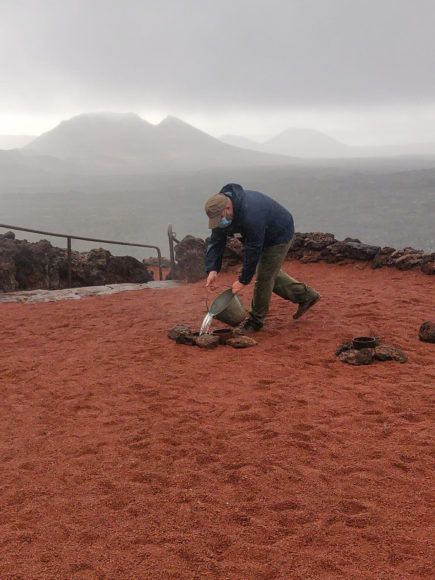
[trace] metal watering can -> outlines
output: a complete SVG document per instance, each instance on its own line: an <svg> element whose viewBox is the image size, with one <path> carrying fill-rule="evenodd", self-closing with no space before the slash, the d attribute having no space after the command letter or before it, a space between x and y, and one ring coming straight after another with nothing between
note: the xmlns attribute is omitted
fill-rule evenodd
<svg viewBox="0 0 435 580"><path fill-rule="evenodd" d="M208 309L210 315L219 321L234 327L238 326L246 317L246 312L238 296L234 294L230 288L218 295L213 301Z"/></svg>

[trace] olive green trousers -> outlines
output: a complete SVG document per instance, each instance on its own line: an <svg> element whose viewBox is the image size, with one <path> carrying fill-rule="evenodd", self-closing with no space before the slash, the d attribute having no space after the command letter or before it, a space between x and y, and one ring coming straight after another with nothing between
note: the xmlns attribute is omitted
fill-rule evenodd
<svg viewBox="0 0 435 580"><path fill-rule="evenodd" d="M318 294L314 289L303 283L296 280L281 270L281 267L286 257L292 242L288 243L269 247L263 249L256 270L256 278L249 317L258 327L262 327L265 317L269 310L270 303L272 292L285 299L297 304L299 304L311 299Z"/></svg>

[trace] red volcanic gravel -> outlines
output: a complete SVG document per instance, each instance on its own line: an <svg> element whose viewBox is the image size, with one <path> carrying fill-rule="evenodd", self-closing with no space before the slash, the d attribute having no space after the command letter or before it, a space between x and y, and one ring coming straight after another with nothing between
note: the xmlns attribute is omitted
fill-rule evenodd
<svg viewBox="0 0 435 580"><path fill-rule="evenodd" d="M164 290L146 290L58 303L1 304L0 415L0 575L1 579L66 578L182 578L279 579L298 578L429 578L432 574L430 525L432 428L430 398L435 381L435 345L418 341L419 326L435 314L434 279L421 273L363 267L288 262L285 269L322 292L322 300L298 322L291 319L296 307L274 296L266 328L256 336L259 345L242 351L223 346L211 351L174 343L165 333L178 322L198 329L205 313L205 282ZM386 362L360 367L345 365L335 357L335 347L357 335L373 335L405 349L409 363ZM232 284L236 272L221 275L221 284ZM242 297L247 305L252 290L249 286Z"/></svg>

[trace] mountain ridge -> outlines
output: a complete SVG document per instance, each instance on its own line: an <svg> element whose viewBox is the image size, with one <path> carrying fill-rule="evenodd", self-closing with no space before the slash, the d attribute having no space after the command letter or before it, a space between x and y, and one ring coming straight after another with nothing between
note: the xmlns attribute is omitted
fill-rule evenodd
<svg viewBox="0 0 435 580"><path fill-rule="evenodd" d="M180 119L169 115L155 126L133 113L118 114L102 113L80 115L61 122L58 126L42 134L24 148L25 151L51 156L68 161L78 161L85 166L97 167L101 170L112 171L114 164L118 171L147 171L158 167L172 169L188 169L220 166L255 165L280 165L292 162L288 157L263 152L243 150L226 144Z"/></svg>

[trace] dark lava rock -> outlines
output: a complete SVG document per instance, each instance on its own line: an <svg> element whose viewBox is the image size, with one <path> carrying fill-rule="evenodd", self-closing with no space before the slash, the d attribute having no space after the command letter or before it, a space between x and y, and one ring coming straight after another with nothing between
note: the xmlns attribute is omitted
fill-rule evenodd
<svg viewBox="0 0 435 580"><path fill-rule="evenodd" d="M422 265L423 252L415 250L411 248L407 248L401 256L397 257L394 261L394 265L397 269L404 270L408 270L419 267Z"/></svg>
<svg viewBox="0 0 435 580"><path fill-rule="evenodd" d="M376 256L380 249L380 246L371 245L363 243L358 240L351 240L343 242L345 245L345 254L349 257L358 260L372 260Z"/></svg>
<svg viewBox="0 0 435 580"><path fill-rule="evenodd" d="M362 261L370 263L372 268L393 267L402 270L420 269L424 274L435 275L435 253L428 253L409 247L399 250L389 247L382 247L366 244L355 238L346 238L342 241L336 239L332 233L313 232L305 233L296 232L286 259L295 259L305 263L323 262L344 264ZM175 257L177 261L175 272L171 272L168 278L198 281L206 276L204 265L204 257L209 239L205 240L191 236L187 236L175 246ZM230 267L243 262L243 244L237 235L228 237L222 261L222 271Z"/></svg>
<svg viewBox="0 0 435 580"><path fill-rule="evenodd" d="M257 341L250 337L242 335L239 335L226 341L226 344L234 348L246 348L254 346L257 344Z"/></svg>
<svg viewBox="0 0 435 580"><path fill-rule="evenodd" d="M369 245L362 243L358 240L354 240L347 237L344 241L336 241L336 243L328 247L329 252L335 259L335 261L340 261L348 259L362 261L370 261L376 256L381 247Z"/></svg>
<svg viewBox="0 0 435 580"><path fill-rule="evenodd" d="M421 271L426 274L429 275L435 275L435 260L431 260L431 261L424 262L421 267Z"/></svg>
<svg viewBox="0 0 435 580"><path fill-rule="evenodd" d="M168 332L168 337L173 340L177 340L178 338L182 336L191 335L192 333L191 329L187 326L182 324L178 324L171 328Z"/></svg>
<svg viewBox="0 0 435 580"><path fill-rule="evenodd" d="M336 350L335 354L338 356L343 352L349 351L349 350L353 349L353 345L351 340L350 342L344 343L339 346Z"/></svg>
<svg viewBox="0 0 435 580"><path fill-rule="evenodd" d="M187 280L189 282L195 282L206 277L204 261L208 240L203 239L188 235L183 238L174 248L176 264L175 272L170 274L167 278ZM238 237L228 237L222 260L222 270L225 271L229 266L233 266L242 262L243 258L243 245Z"/></svg>
<svg viewBox="0 0 435 580"><path fill-rule="evenodd" d="M206 277L204 259L206 248L205 240L189 235L183 238L174 248L176 264L176 271L170 275L172 279L186 280L189 282L196 282Z"/></svg>
<svg viewBox="0 0 435 580"><path fill-rule="evenodd" d="M315 232L307 235L304 245L307 249L314 250L323 250L332 244L336 242L334 234L329 233Z"/></svg>
<svg viewBox="0 0 435 580"><path fill-rule="evenodd" d="M315 232L305 233L296 232L295 234L287 257L299 260L304 263L313 263L325 259L325 257L329 255L328 248L336 242L334 235L330 233Z"/></svg>
<svg viewBox="0 0 435 580"><path fill-rule="evenodd" d="M419 337L421 341L432 343L435 343L435 322L425 321L421 326L419 330Z"/></svg>
<svg viewBox="0 0 435 580"><path fill-rule="evenodd" d="M183 344L193 346L197 345L196 344L196 339L198 338L199 334L200 333L193 333L189 334L181 334L175 339L177 344Z"/></svg>
<svg viewBox="0 0 435 580"><path fill-rule="evenodd" d="M376 255L373 260L372 264L372 268L374 269L382 267L390 266L392 265L391 260L391 256L396 252L395 248L389 247L382 247Z"/></svg>
<svg viewBox="0 0 435 580"><path fill-rule="evenodd" d="M0 238L9 239L14 240L15 238L15 233L11 231L8 231L4 234L0 234Z"/></svg>
<svg viewBox="0 0 435 580"><path fill-rule="evenodd" d="M374 359L375 349L362 349L358 350L354 349L351 349L344 351L338 356L339 360L345 363L353 365L367 365L373 363Z"/></svg>
<svg viewBox="0 0 435 580"><path fill-rule="evenodd" d="M386 344L382 344L374 348L374 356L376 360L382 361L386 361L390 360L395 361L402 363L408 362L407 356L402 349L391 345Z"/></svg>
<svg viewBox="0 0 435 580"><path fill-rule="evenodd" d="M208 349L216 348L219 344L219 337L211 334L204 334L195 338L195 342L198 347Z"/></svg>
<svg viewBox="0 0 435 580"><path fill-rule="evenodd" d="M68 287L68 275L67 250L53 246L47 239L32 243L25 240L18 240L10 232L0 237L0 291L4 292L25 290L48 289L60 289ZM119 283L144 283L153 280L153 274L138 260L129 256L112 256L109 251L100 248L85 252L72 251L71 259L72 281L72 287L101 285Z"/></svg>
<svg viewBox="0 0 435 580"><path fill-rule="evenodd" d="M375 360L382 361L386 361L390 360L400 362L402 363L407 362L407 357L403 350L392 345L378 343L378 339L376 337L376 346L373 348L369 348L355 349L353 346L353 341L344 343L337 348L336 354L341 361L353 365L366 365L375 362Z"/></svg>
<svg viewBox="0 0 435 580"><path fill-rule="evenodd" d="M235 329L229 328L223 328L215 330L212 333L213 335L218 337L219 339L220 344L225 345L229 339L235 337Z"/></svg>
<svg viewBox="0 0 435 580"><path fill-rule="evenodd" d="M376 268L385 266L390 267L394 267L400 270L420 269L423 273L431 275L435 274L435 253L426 253L421 250L417 250L411 247L407 247L400 250L396 250L388 247L380 250L373 260L372 267Z"/></svg>
<svg viewBox="0 0 435 580"><path fill-rule="evenodd" d="M168 331L168 337L174 340L179 344L183 344L193 346L198 346L201 348L208 348L206 349L214 348L219 345L219 337L211 334L205 334L201 335L197 332L192 332L188 326L182 324L178 324Z"/></svg>

